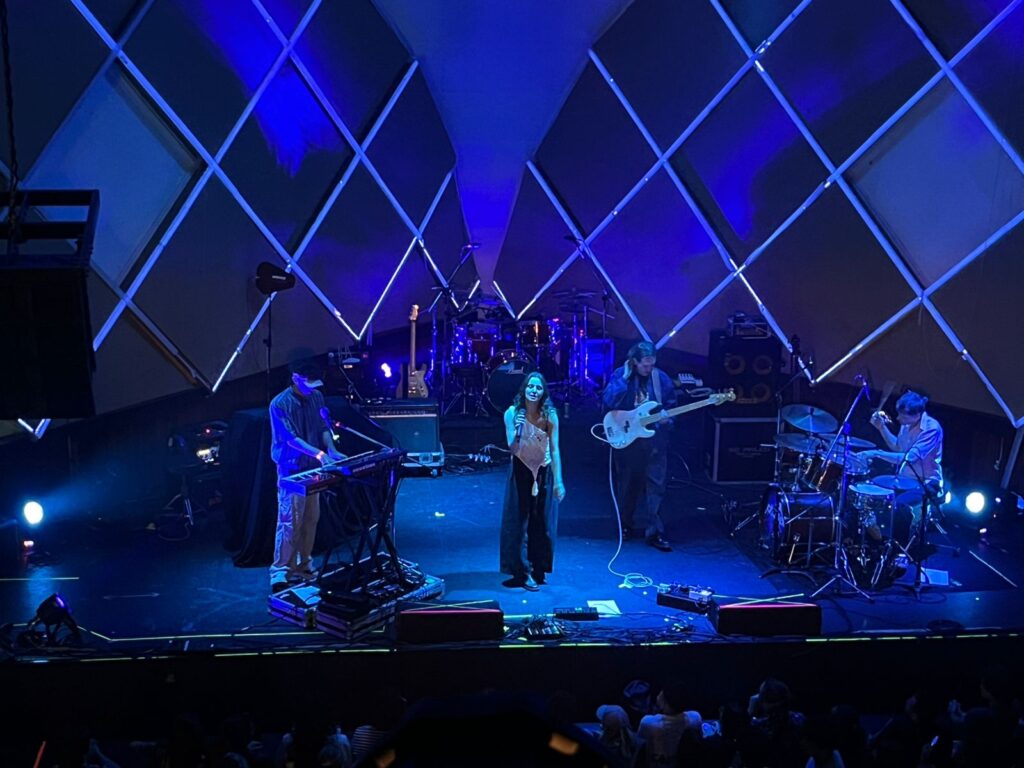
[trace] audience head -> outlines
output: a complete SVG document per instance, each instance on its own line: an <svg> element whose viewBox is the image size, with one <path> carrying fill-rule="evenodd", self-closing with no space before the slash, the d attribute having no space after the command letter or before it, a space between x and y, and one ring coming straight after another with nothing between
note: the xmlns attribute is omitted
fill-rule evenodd
<svg viewBox="0 0 1024 768"><path fill-rule="evenodd" d="M749 712L750 716L769 716L779 712L788 711L791 697L788 686L783 682L774 678L767 678L762 682L757 693L751 698Z"/></svg>
<svg viewBox="0 0 1024 768"><path fill-rule="evenodd" d="M686 700L687 693L684 686L680 683L675 682L665 685L658 695L656 702L660 710L666 714L679 714L685 710L687 699Z"/></svg>
<svg viewBox="0 0 1024 768"><path fill-rule="evenodd" d="M621 706L615 705L603 705L598 708L596 713L598 721L601 723L603 734L614 735L631 728L629 718L626 712Z"/></svg>

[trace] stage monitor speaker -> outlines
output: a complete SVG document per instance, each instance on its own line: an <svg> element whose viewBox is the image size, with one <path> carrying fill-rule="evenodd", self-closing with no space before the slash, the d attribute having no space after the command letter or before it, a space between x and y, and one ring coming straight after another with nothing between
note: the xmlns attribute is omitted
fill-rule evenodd
<svg viewBox="0 0 1024 768"><path fill-rule="evenodd" d="M481 600L476 601L412 603L399 610L396 625L398 640L413 643L439 643L478 640L501 640L504 636L504 613L495 600Z"/></svg>
<svg viewBox="0 0 1024 768"><path fill-rule="evenodd" d="M0 419L85 418L95 414L92 384L92 376L95 366L86 282L88 269L72 267L28 269L0 267L0 356L8 370L7 374L0 377Z"/></svg>
<svg viewBox="0 0 1024 768"><path fill-rule="evenodd" d="M706 384L713 389L733 389L736 395L736 401L720 406L723 415L763 415L774 412L776 408L774 400L778 388L782 357L782 345L775 336L760 337L730 336L726 330L712 330L709 338L708 369Z"/></svg>
<svg viewBox="0 0 1024 768"><path fill-rule="evenodd" d="M719 606L710 613L709 618L718 633L724 635L744 635L761 637L790 635L795 636L817 636L821 634L821 607L817 604L765 602L763 603L739 603Z"/></svg>
<svg viewBox="0 0 1024 768"><path fill-rule="evenodd" d="M439 406L436 401L425 399L398 399L378 404L360 406L360 410L363 415L370 419L395 438L395 446L413 455L435 454L441 451L439 428Z"/></svg>

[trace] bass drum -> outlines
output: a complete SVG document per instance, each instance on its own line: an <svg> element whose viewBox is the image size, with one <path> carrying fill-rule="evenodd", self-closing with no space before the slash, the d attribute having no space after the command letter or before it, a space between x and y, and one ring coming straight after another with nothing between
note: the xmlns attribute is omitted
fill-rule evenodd
<svg viewBox="0 0 1024 768"><path fill-rule="evenodd" d="M486 383L486 394L488 402L499 414L504 412L512 403L515 396L527 375L535 370L535 366L531 358L523 354L508 350L504 350L493 359L489 368L490 372Z"/></svg>
<svg viewBox="0 0 1024 768"><path fill-rule="evenodd" d="M791 493L774 484L766 490L761 500L761 511L764 524L764 538L767 548L774 559L787 565L794 564L800 560L808 560L833 539L836 509L830 493Z"/></svg>

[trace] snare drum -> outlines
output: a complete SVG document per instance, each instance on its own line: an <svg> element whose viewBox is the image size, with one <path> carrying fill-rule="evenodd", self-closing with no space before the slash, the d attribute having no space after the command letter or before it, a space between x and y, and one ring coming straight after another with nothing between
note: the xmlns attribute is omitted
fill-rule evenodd
<svg viewBox="0 0 1024 768"><path fill-rule="evenodd" d="M891 536L894 494L892 490L864 482L850 484L847 490L847 500L849 507L857 513L858 521L868 536L876 541L880 541Z"/></svg>

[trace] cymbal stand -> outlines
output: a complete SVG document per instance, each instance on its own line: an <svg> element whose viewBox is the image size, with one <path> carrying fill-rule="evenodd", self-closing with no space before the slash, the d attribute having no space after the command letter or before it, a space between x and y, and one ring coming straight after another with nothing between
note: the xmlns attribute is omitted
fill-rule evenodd
<svg viewBox="0 0 1024 768"><path fill-rule="evenodd" d="M569 352L569 363L568 378L565 389L565 399L578 406L588 400L598 400L598 388L595 382L588 376L587 342L589 338L589 306L585 303L572 307L571 339L571 348Z"/></svg>
<svg viewBox="0 0 1024 768"><path fill-rule="evenodd" d="M852 415L857 405L868 393L868 385L865 379L847 413L841 426L826 453L823 461L827 462L828 457L832 455L841 437L843 438L843 467L840 481L838 507L836 511L834 529L832 577L809 596L812 600L835 584L839 590L845 585L858 595L873 603L874 599L857 586L843 545L844 519L847 492L849 457L849 437Z"/></svg>
<svg viewBox="0 0 1024 768"><path fill-rule="evenodd" d="M802 370L797 363L801 351L800 347L801 341L799 335L793 335L790 340L791 351L789 361L790 377L776 392L774 397L776 404L776 435L781 434L783 429L782 409L784 402L784 395L792 385L794 402L799 402L800 396L800 377L804 375ZM781 467L781 451L776 444L774 463L774 481L776 485L782 486ZM796 475L799 476L799 469Z"/></svg>

